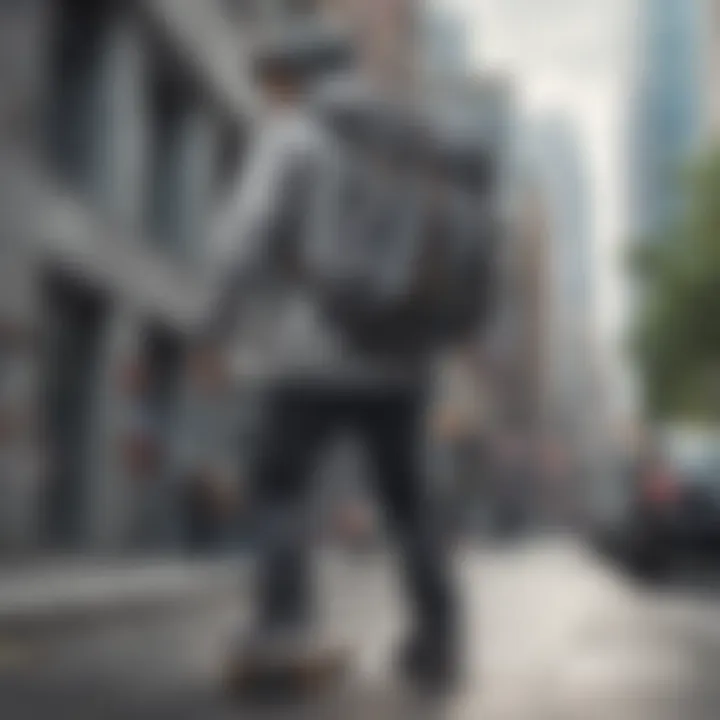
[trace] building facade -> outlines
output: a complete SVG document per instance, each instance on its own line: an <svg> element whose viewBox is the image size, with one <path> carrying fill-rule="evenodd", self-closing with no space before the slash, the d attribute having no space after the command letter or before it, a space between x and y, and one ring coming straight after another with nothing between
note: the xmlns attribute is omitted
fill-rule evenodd
<svg viewBox="0 0 720 720"><path fill-rule="evenodd" d="M639 7L636 44L637 50L630 105L628 156L629 164L629 213L630 229L633 236L642 239L660 232L680 210L679 176L696 150L702 134L704 109L702 81L706 46L706 6L703 0L687 0L681 3L670 0L641 0Z"/></svg>
<svg viewBox="0 0 720 720"><path fill-rule="evenodd" d="M701 58L702 63L701 90L703 97L703 104L701 109L704 121L702 125L703 139L710 147L717 148L720 138L720 0L704 0L702 7L703 15L702 32L701 39L703 44Z"/></svg>
<svg viewBox="0 0 720 720"><path fill-rule="evenodd" d="M207 225L213 206L242 156L243 137L255 105L242 71L236 34L226 24L224 8L184 1L120 3L97 0L32 1L2 4L0 22L4 37L0 71L8 83L0 111L0 201L2 212L0 329L2 333L0 421L0 549L11 551L88 548L121 549L135 544L142 535L148 543L163 545L175 537L180 424L187 407L186 337L204 307L208 289L205 269ZM149 426L163 452L150 482L136 477L130 467L125 446L132 427Z"/></svg>
<svg viewBox="0 0 720 720"><path fill-rule="evenodd" d="M545 366L546 401L544 423L548 432L555 435L578 456L587 456L587 445L596 432L592 424L598 420L591 410L595 396L593 385L595 377L593 358L597 332L596 326L591 205L589 176L576 131L568 118L552 115L535 123L532 132L533 154L547 203L548 220L547 283L547 306Z"/></svg>
<svg viewBox="0 0 720 720"><path fill-rule="evenodd" d="M707 35L707 51L705 57L705 72L703 85L705 93L707 106L707 130L712 143L717 144L720 139L720 2L716 0L708 0L706 29Z"/></svg>
<svg viewBox="0 0 720 720"><path fill-rule="evenodd" d="M548 336L551 233L549 205L543 185L531 174L523 184L520 196L516 227L517 258L513 266L513 291L522 321L515 358L514 383L518 418L522 418L530 436L537 437L542 432L547 402L548 353L547 347L550 340Z"/></svg>
<svg viewBox="0 0 720 720"><path fill-rule="evenodd" d="M421 37L422 49L422 70L426 82L441 82L447 78L467 76L470 70L471 47L469 29L462 16L448 8L440 7L438 3L427 0L422 3Z"/></svg>

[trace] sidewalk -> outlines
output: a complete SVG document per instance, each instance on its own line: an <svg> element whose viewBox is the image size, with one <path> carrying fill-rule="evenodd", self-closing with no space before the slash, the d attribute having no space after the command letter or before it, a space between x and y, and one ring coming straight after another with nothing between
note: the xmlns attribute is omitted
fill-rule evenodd
<svg viewBox="0 0 720 720"><path fill-rule="evenodd" d="M29 563L19 567L0 567L0 634L23 633L35 630L60 630L72 625L106 621L121 616L132 616L137 613L152 612L204 601L239 588L249 569L249 560L243 557L232 559L225 558L192 560L179 558L117 559L111 558L67 559Z"/></svg>

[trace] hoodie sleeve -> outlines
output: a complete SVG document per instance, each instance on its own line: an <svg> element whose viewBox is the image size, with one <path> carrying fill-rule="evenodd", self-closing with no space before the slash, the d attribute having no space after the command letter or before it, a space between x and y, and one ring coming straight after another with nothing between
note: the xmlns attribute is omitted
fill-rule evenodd
<svg viewBox="0 0 720 720"><path fill-rule="evenodd" d="M271 127L261 131L235 185L222 209L218 214L211 233L211 247L220 268L217 288L213 295L209 312L200 331L203 341L219 342L225 339L233 329L240 306L251 286L266 274L271 260L271 245L276 216L281 210L278 206L283 194L281 189L293 171L296 156L291 139L282 127Z"/></svg>

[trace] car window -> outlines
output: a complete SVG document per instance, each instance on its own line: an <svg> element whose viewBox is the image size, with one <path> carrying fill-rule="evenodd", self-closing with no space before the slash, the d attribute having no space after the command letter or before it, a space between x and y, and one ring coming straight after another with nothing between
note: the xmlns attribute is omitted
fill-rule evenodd
<svg viewBox="0 0 720 720"><path fill-rule="evenodd" d="M671 467L677 474L680 479L690 482L716 482L720 485L720 449L715 442L707 441L699 441L693 442L688 441L684 442L678 442L668 447L667 458Z"/></svg>

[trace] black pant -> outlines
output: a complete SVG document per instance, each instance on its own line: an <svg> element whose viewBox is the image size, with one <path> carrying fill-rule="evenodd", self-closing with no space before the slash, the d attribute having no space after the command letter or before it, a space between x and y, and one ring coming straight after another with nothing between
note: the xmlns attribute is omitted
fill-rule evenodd
<svg viewBox="0 0 720 720"><path fill-rule="evenodd" d="M319 453L337 431L353 430L363 440L374 464L375 489L382 503L388 523L402 550L406 586L419 631L441 639L449 635L455 616L453 592L446 555L423 473L424 394L419 388L344 388L317 386L288 386L275 389L269 400L269 409L256 478L255 495L262 534L257 593L259 620L265 626L301 626L312 619L314 608L307 528L302 523L304 505Z"/></svg>

